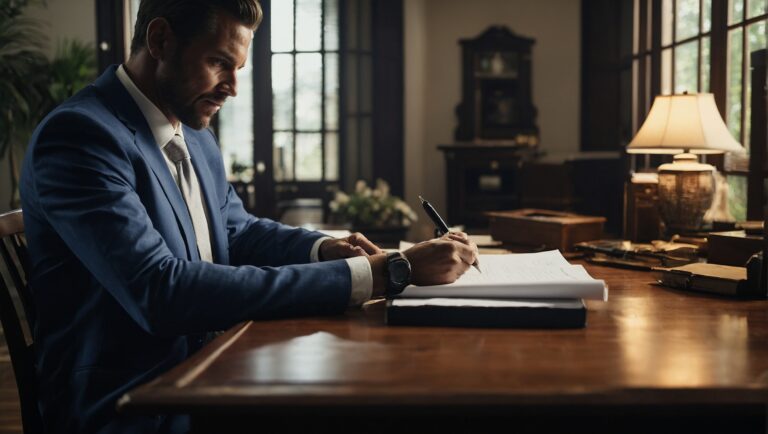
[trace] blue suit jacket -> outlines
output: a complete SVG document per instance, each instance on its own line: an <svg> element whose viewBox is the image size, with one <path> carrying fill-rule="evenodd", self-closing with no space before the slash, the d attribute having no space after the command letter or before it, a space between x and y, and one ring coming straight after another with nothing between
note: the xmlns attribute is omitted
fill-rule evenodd
<svg viewBox="0 0 768 434"><path fill-rule="evenodd" d="M242 320L343 312L350 298L350 271L344 260L308 264L311 247L321 235L248 215L227 180L219 150L212 131L183 129L208 212L214 264L199 261L192 223L180 192L140 110L116 76L114 65L91 85L53 111L39 125L32 138L23 167L21 189L26 234L32 263L31 284L39 314L34 329L41 397L40 406L47 430L58 432L183 432L185 418L139 418L116 414L115 403L125 391L150 380L189 356L202 345L202 332L225 329Z"/></svg>

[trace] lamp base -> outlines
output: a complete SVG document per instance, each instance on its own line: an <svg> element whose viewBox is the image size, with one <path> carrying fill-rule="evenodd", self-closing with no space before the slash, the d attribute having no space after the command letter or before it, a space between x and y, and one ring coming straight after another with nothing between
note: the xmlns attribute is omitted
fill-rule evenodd
<svg viewBox="0 0 768 434"><path fill-rule="evenodd" d="M715 192L714 166L698 163L696 155L690 154L679 154L674 157L674 162L670 164L664 164L659 167L659 207L662 220L666 228L666 234L671 231L694 232L702 230L704 226L703 217L712 204Z"/></svg>

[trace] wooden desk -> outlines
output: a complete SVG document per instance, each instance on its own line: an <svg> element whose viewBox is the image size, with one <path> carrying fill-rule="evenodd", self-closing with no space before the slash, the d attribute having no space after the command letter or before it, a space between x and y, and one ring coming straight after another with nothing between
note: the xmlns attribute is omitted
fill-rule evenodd
<svg viewBox="0 0 768 434"><path fill-rule="evenodd" d="M195 430L229 432L240 426L252 430L274 423L283 430L389 432L403 426L443 432L482 432L499 424L525 432L765 432L765 405L768 401L768 301L739 301L680 292L648 284L653 281L649 273L584 264L594 277L605 279L610 286L609 303L588 301L588 327L580 330L531 330L386 327L381 302L339 317L250 322L234 327L191 359L151 383L130 392L122 410L147 413L192 413Z"/></svg>

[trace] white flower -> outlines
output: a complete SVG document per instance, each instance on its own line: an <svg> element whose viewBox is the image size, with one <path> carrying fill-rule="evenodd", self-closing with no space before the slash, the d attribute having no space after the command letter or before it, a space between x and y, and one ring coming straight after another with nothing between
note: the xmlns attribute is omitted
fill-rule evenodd
<svg viewBox="0 0 768 434"><path fill-rule="evenodd" d="M376 190L381 192L381 197L385 198L389 196L390 192L390 188L387 182L380 178L376 180Z"/></svg>
<svg viewBox="0 0 768 434"><path fill-rule="evenodd" d="M339 205L344 205L348 203L350 199L348 195L342 191L338 191L335 193L335 197L334 202L336 202L338 206Z"/></svg>
<svg viewBox="0 0 768 434"><path fill-rule="evenodd" d="M355 192L358 193L362 193L368 188L367 183L363 180L358 180L355 185Z"/></svg>

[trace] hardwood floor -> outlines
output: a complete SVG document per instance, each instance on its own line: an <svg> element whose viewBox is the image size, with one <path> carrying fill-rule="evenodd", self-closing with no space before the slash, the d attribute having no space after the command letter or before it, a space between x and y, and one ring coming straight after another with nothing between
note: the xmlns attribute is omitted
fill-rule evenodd
<svg viewBox="0 0 768 434"><path fill-rule="evenodd" d="M18 394L12 367L5 340L0 328L0 434L22 434L22 428Z"/></svg>

